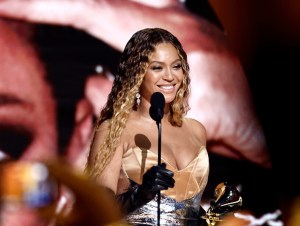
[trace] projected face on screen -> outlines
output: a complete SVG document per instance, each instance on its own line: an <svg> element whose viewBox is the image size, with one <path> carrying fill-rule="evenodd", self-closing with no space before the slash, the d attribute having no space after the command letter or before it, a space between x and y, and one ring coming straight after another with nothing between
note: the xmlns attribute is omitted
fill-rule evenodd
<svg viewBox="0 0 300 226"><path fill-rule="evenodd" d="M223 30L214 23L202 16L198 17L184 9L183 3L191 12L205 10L199 5L191 7L191 1L175 1L164 1L164 7L174 7L174 11L168 11L151 2L145 8L145 1L131 1L130 5L126 0L116 7L113 1L109 2L106 7L81 7L84 12L87 8L101 17L97 18L82 17L78 16L91 13L81 12L74 20L74 13L78 13L72 1L62 6L59 1L51 4L47 1L43 2L43 7L36 7L37 1L14 4L7 2L2 7L1 11L3 15L13 18L25 18L32 23L54 25L60 25L52 29L53 39L45 35L42 44L45 49L50 48L63 54L52 56L47 60L56 65L64 84L63 88L65 92L69 92L70 88L76 88L70 84L78 78L74 76L64 77L77 72L84 63L89 63L96 60L100 64L106 65L113 63L117 64L118 58L112 57L110 50L123 51L125 41L137 30L142 27L159 27L166 28L177 36L186 50L190 66L191 88L192 88L190 102L191 109L187 116L195 118L203 123L207 129L208 149L213 153L235 159L245 159L262 166L270 166L270 162L263 133L255 114L245 73L238 58L230 48ZM104 15L110 15L109 20L113 23L107 23ZM69 34L70 28L75 28L77 35L73 33ZM97 47L98 43L104 43L102 50ZM120 8L122 12L122 21L119 20ZM137 20L139 14L144 20ZM101 59L97 53L104 53ZM62 33L56 32L62 27ZM70 62L71 57L77 61ZM103 103L106 99L96 101ZM69 68L62 68L67 64ZM61 15L54 14L53 10ZM66 82L66 77L71 80Z"/></svg>
<svg viewBox="0 0 300 226"><path fill-rule="evenodd" d="M45 72L36 55L32 48L23 40L13 32L11 31L9 27L0 21L0 81L1 79L0 88L0 158L4 158L11 157L15 159L43 159L54 155L56 151L56 124L55 107L50 88L45 80Z"/></svg>

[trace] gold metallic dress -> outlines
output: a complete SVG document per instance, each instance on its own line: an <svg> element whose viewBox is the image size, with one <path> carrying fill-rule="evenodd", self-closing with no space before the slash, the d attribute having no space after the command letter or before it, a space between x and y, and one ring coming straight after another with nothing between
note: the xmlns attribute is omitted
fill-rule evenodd
<svg viewBox="0 0 300 226"><path fill-rule="evenodd" d="M159 225L177 226L178 225L197 225L201 198L207 183L209 170L209 163L207 151L205 146L202 146L199 151L198 155L183 169L179 170L162 159L161 162L165 162L168 169L174 172L175 186L167 190L161 191L160 206ZM158 157L155 153L149 150L143 150L138 147L134 147L126 152L123 157L122 163L121 178L123 177L123 181L119 179L119 187L123 185L125 186L124 180L127 180L127 184L124 190L128 190L128 178L131 183L131 186L142 183L143 174L153 165L157 165ZM126 216L126 221L133 225L158 225L158 221L157 212L158 208L157 195L155 198L140 208Z"/></svg>

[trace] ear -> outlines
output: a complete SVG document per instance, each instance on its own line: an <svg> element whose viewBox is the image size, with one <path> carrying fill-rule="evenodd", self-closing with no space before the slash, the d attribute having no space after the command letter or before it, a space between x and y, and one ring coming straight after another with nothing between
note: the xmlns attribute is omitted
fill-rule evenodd
<svg viewBox="0 0 300 226"><path fill-rule="evenodd" d="M73 131L68 145L64 157L71 166L80 169L78 170L83 170L84 168L88 153L88 148L90 144L91 135L93 130L93 108L89 101L85 99L81 99L77 104L76 108L75 117L75 123Z"/></svg>
<svg viewBox="0 0 300 226"><path fill-rule="evenodd" d="M85 95L86 97L92 105L93 107L94 115L98 117L100 110L105 103L106 103L108 95L110 92L112 87L113 81L110 77L109 75L94 75L88 77L87 80L85 88Z"/></svg>

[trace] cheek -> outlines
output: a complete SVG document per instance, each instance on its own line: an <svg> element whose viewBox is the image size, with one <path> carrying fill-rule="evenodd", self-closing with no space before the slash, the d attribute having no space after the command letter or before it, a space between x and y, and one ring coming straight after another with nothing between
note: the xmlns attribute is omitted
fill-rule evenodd
<svg viewBox="0 0 300 226"><path fill-rule="evenodd" d="M148 88L154 85L160 80L161 76L159 74L155 73L147 72L144 77L143 80L142 84L144 88L147 88L148 86Z"/></svg>
<svg viewBox="0 0 300 226"><path fill-rule="evenodd" d="M148 91L149 93L152 86L153 83L147 79L144 79L142 83L141 82L140 91L141 95L147 93Z"/></svg>
<svg viewBox="0 0 300 226"><path fill-rule="evenodd" d="M155 72L150 70L148 71L147 72L144 77L144 81L146 81L150 83L155 83L163 76L163 72Z"/></svg>
<svg viewBox="0 0 300 226"><path fill-rule="evenodd" d="M155 88L154 88L156 85L156 81L150 74L146 74L143 80L143 83L142 81L139 91L140 89L140 94L146 99L150 98L150 97L154 91Z"/></svg>
<svg viewBox="0 0 300 226"><path fill-rule="evenodd" d="M185 75L181 74L177 76L176 75L177 82L177 86L176 84L177 92L178 90L182 85L184 82Z"/></svg>
<svg viewBox="0 0 300 226"><path fill-rule="evenodd" d="M183 80L185 76L181 70L179 73L178 71L175 75L176 78L178 82L182 83Z"/></svg>

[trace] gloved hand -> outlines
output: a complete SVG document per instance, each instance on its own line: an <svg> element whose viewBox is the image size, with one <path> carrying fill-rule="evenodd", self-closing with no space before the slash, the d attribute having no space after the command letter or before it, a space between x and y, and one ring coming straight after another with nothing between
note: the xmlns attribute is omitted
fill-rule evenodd
<svg viewBox="0 0 300 226"><path fill-rule="evenodd" d="M173 179L174 173L166 168L166 163L161 163L163 164L154 166L147 170L147 171L143 176L143 181L141 186L140 187L142 198L149 201L153 199L158 192L162 190L166 190L169 188L173 188L175 183L175 180Z"/></svg>
<svg viewBox="0 0 300 226"><path fill-rule="evenodd" d="M125 213L129 213L142 206L153 199L159 191L163 190L167 190L169 188L174 188L175 180L173 179L174 173L166 168L166 164L162 163L161 165L157 165L153 166L149 169L146 172L143 176L143 181L141 185L137 185L130 189L126 192L122 194L117 196L117 199L123 208Z"/></svg>

